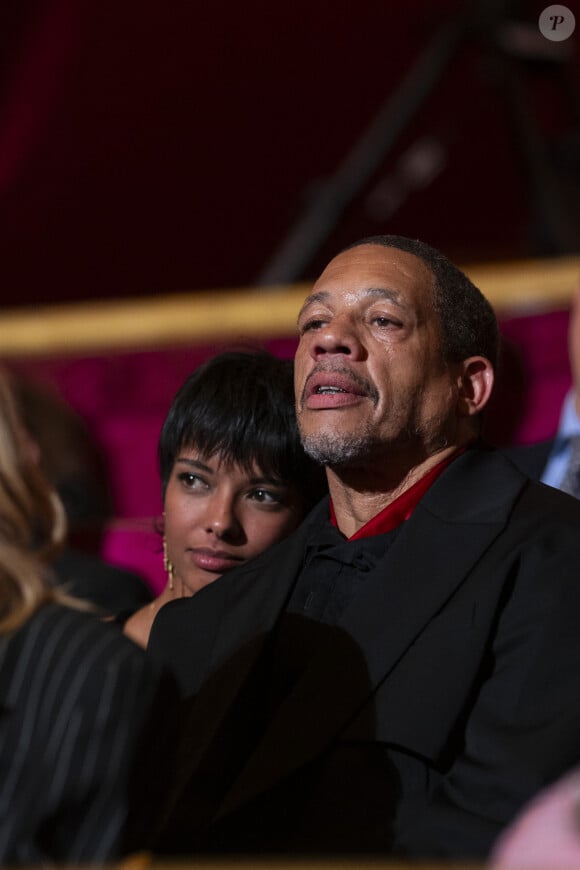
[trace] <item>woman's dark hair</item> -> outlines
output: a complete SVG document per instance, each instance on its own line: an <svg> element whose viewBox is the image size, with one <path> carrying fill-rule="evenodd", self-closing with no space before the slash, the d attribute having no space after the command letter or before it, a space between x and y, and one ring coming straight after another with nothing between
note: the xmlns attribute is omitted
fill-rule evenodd
<svg viewBox="0 0 580 870"><path fill-rule="evenodd" d="M194 447L207 457L217 453L227 462L238 464L249 470L255 462L262 472L293 486L303 496L305 512L327 492L325 472L307 456L302 447L296 421L292 361L280 359L266 351L227 351L212 358L192 372L176 394L163 425L158 446L158 455L163 498L178 452L185 447Z"/></svg>

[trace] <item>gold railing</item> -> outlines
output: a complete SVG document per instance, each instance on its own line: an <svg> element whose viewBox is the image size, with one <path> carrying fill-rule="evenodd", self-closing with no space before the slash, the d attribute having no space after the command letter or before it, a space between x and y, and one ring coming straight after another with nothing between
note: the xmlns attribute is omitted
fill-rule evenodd
<svg viewBox="0 0 580 870"><path fill-rule="evenodd" d="M114 301L98 301L25 308L0 309L0 358L19 356L94 353L208 343L243 338L273 338L294 335L297 313L310 285L299 284L265 289L247 288L178 294ZM580 257L558 258L466 266L465 270L499 312L526 313L566 307L574 289L580 285Z"/></svg>

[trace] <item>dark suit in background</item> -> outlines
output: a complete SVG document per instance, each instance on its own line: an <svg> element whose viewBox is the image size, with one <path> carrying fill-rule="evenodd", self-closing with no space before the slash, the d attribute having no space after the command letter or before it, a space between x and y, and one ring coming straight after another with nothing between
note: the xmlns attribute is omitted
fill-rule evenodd
<svg viewBox="0 0 580 870"><path fill-rule="evenodd" d="M153 600L153 593L143 578L133 572L108 563L93 553L67 547L51 565L57 580L69 594L94 604L102 615L116 615L122 612L132 612Z"/></svg>

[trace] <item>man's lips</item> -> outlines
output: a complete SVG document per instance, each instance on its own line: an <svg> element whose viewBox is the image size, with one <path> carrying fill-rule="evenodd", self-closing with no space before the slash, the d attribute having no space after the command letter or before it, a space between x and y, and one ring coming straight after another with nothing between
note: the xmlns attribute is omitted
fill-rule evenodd
<svg viewBox="0 0 580 870"><path fill-rule="evenodd" d="M309 409L316 409L339 408L359 404L362 399L368 398L372 391L369 386L361 379L343 371L314 371L307 379L303 395L303 404Z"/></svg>
<svg viewBox="0 0 580 870"><path fill-rule="evenodd" d="M208 548L190 548L188 551L192 562L196 567L211 572L222 573L237 565L241 564L245 560L240 557L224 551L219 551Z"/></svg>

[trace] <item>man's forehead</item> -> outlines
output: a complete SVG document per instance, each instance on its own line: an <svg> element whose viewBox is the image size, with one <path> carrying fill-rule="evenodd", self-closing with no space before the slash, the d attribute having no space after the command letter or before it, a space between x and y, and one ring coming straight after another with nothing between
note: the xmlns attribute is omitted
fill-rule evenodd
<svg viewBox="0 0 580 870"><path fill-rule="evenodd" d="M378 258L388 260L392 258L401 259L406 259L421 263L425 263L422 257L412 252L396 246L371 242L364 242L366 243L356 244L341 251L332 258L329 263L336 262L342 259L363 260Z"/></svg>
<svg viewBox="0 0 580 870"><path fill-rule="evenodd" d="M391 247L374 244L363 244L343 251L331 260L313 286L311 294L305 299L301 311L317 303L331 302L334 297L352 295L353 301L357 298L382 298L402 306L411 303L409 292L414 296L424 296L426 290L430 296L434 283L434 276L428 265L420 258L413 254Z"/></svg>
<svg viewBox="0 0 580 870"><path fill-rule="evenodd" d="M397 288L399 279L406 283L432 284L433 274L428 264L414 254L392 247L375 244L361 244L343 251L331 260L315 283L312 291L317 292L319 286L325 289L326 282L343 280L383 287Z"/></svg>

